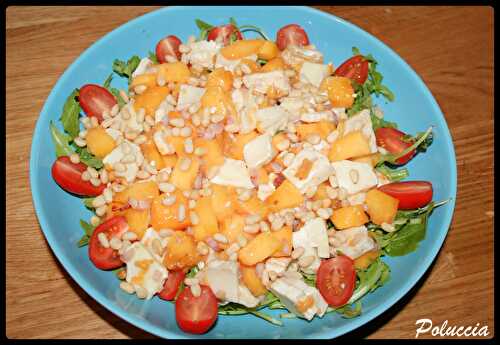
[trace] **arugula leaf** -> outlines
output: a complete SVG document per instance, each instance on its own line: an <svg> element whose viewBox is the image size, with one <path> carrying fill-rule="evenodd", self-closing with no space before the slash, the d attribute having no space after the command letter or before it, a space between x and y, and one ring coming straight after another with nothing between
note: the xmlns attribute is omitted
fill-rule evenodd
<svg viewBox="0 0 500 345"><path fill-rule="evenodd" d="M252 314L269 322L275 325L282 326L282 322L273 318L265 313L258 311L259 307L253 308L249 308L234 302L231 302L224 305L219 305L218 310L218 314L223 315L237 315Z"/></svg>
<svg viewBox="0 0 500 345"><path fill-rule="evenodd" d="M93 203L94 197L89 197L91 198L84 198L82 199L85 207L86 207L90 209L94 209Z"/></svg>
<svg viewBox="0 0 500 345"><path fill-rule="evenodd" d="M374 115L374 113L371 108L370 110L371 114L371 119L373 130L374 131L375 131L380 128L385 127L396 128L397 130L397 124L394 122L390 122L378 117Z"/></svg>
<svg viewBox="0 0 500 345"><path fill-rule="evenodd" d="M79 119L80 111L80 107L79 103L76 99L79 93L79 89L75 89L70 95L67 99L63 107L63 111L61 115L60 120L62 124L65 131L70 135L71 139L75 138L78 135L80 127Z"/></svg>
<svg viewBox="0 0 500 345"><path fill-rule="evenodd" d="M141 59L136 55L134 55L125 63L124 61L117 59L116 58L113 62L112 68L114 72L123 77L129 78L128 79L129 83L130 83L132 76L132 74L135 70L139 64Z"/></svg>
<svg viewBox="0 0 500 345"><path fill-rule="evenodd" d="M433 141L433 132L429 133L425 139L416 149L419 152L425 152L432 143ZM415 137L410 136L412 135L405 135L402 140L410 143L412 143L421 139L420 138L426 134L425 132L418 132L415 136Z"/></svg>
<svg viewBox="0 0 500 345"><path fill-rule="evenodd" d="M120 91L116 88L110 88L109 91L114 95L116 99L120 109L127 103L123 100L123 99L120 94Z"/></svg>
<svg viewBox="0 0 500 345"><path fill-rule="evenodd" d="M110 73L110 74L106 79L103 85L103 87L109 90L110 89L110 85L113 77L113 73Z"/></svg>
<svg viewBox="0 0 500 345"><path fill-rule="evenodd" d="M359 280L359 284L356 288L348 302L346 303L347 305L352 304L357 301L367 293L371 291L373 286L377 283L385 269L385 264L381 259L377 259L365 270L358 270L357 273Z"/></svg>
<svg viewBox="0 0 500 345"><path fill-rule="evenodd" d="M99 169L103 167L103 163L102 160L101 160L90 153L87 148L77 147L76 148L76 153L78 153L80 157L80 161L87 165L96 169Z"/></svg>
<svg viewBox="0 0 500 345"><path fill-rule="evenodd" d="M197 26L200 31L199 38L199 40L205 40L208 35L208 33L212 28L213 30L214 26L203 21L199 19L196 19L195 22Z"/></svg>
<svg viewBox="0 0 500 345"><path fill-rule="evenodd" d="M148 57L153 63L154 64L158 64L159 62L155 53L151 51L148 52Z"/></svg>
<svg viewBox="0 0 500 345"><path fill-rule="evenodd" d="M362 311L362 305L360 301L356 301L355 303L354 301L354 307L352 304L346 305L336 310L339 313L341 313L343 318L353 318L358 316L361 315Z"/></svg>
<svg viewBox="0 0 500 345"><path fill-rule="evenodd" d="M192 278L196 276L196 275L199 271L199 270L198 266L193 266L188 272L186 275L186 278Z"/></svg>
<svg viewBox="0 0 500 345"><path fill-rule="evenodd" d="M259 311L252 310L250 313L271 323L272 324L279 326L282 326L283 324L282 322L276 319L275 319L268 315Z"/></svg>
<svg viewBox="0 0 500 345"><path fill-rule="evenodd" d="M416 250L418 246L419 242L425 238L426 230L426 224L412 224L408 223L391 238L391 240L384 248L385 253L390 256L402 256L412 252Z"/></svg>
<svg viewBox="0 0 500 345"><path fill-rule="evenodd" d="M83 220L80 220L80 224L83 230L84 230L84 234L81 239L77 242L78 247L82 247L86 245L88 245L88 243L92 234L95 229L96 228L92 225L88 223Z"/></svg>
<svg viewBox="0 0 500 345"><path fill-rule="evenodd" d="M235 17L230 17L229 22L231 24L236 28L238 28L238 26L234 18Z"/></svg>
<svg viewBox="0 0 500 345"><path fill-rule="evenodd" d="M304 279L304 282L309 285L313 287L316 287L316 275L314 274L307 274L303 272L300 272L302 275Z"/></svg>
<svg viewBox="0 0 500 345"><path fill-rule="evenodd" d="M433 127L434 126L432 126L427 129L427 131L422 134L413 144L401 152L397 154L394 154L388 153L381 156L377 164L377 167L385 162L387 162L391 164L396 164L396 161L410 152L418 148L421 144L425 142L427 144L428 144L427 139L431 134Z"/></svg>
<svg viewBox="0 0 500 345"><path fill-rule="evenodd" d="M384 175L391 181L400 181L408 177L409 176L409 172L407 168L397 169L395 169L391 168L384 164L381 165L376 167L376 170Z"/></svg>
<svg viewBox="0 0 500 345"><path fill-rule="evenodd" d="M54 144L57 157L65 156L69 156L74 153L69 143L72 139L67 134L60 132L51 120L49 125L51 134L52 140Z"/></svg>
<svg viewBox="0 0 500 345"><path fill-rule="evenodd" d="M258 27L253 25L243 25L237 28L242 33L249 31L252 31L257 33L264 39L269 41L270 39L261 28Z"/></svg>
<svg viewBox="0 0 500 345"><path fill-rule="evenodd" d="M267 64L268 61L267 60L258 58L257 60L257 64L258 62L261 66L265 66L263 65Z"/></svg>

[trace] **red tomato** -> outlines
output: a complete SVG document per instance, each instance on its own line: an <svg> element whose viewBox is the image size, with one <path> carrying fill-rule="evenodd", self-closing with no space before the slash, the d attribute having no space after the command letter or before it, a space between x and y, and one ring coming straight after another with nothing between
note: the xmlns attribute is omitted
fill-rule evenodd
<svg viewBox="0 0 500 345"><path fill-rule="evenodd" d="M166 55L172 56L179 60L181 59L181 54L179 50L179 47L182 43L180 39L174 35L169 35L158 42L156 46L156 56L159 62L163 63L167 62L165 58Z"/></svg>
<svg viewBox="0 0 500 345"><path fill-rule="evenodd" d="M81 196L96 196L102 194L102 193L106 186L102 184L97 187L91 184L90 181L85 181L81 179L82 173L87 170L87 166L83 163L73 164L68 156L61 156L54 162L51 170L52 176L58 185L66 191Z"/></svg>
<svg viewBox="0 0 500 345"><path fill-rule="evenodd" d="M394 182L378 187L379 190L399 200L398 209L405 210L410 210L422 207L428 204L432 200L433 192L432 184L427 181L405 181L401 182Z"/></svg>
<svg viewBox="0 0 500 345"><path fill-rule="evenodd" d="M111 248L106 248L102 246L98 238L98 233L105 233L110 240L113 235L118 237L130 229L124 217L120 216L116 216L107 220L95 229L89 241L89 258L96 267L103 270L108 270L115 269L123 265L123 263L117 251Z"/></svg>
<svg viewBox="0 0 500 345"><path fill-rule="evenodd" d="M205 286L201 286L201 293L199 297L193 296L190 288L185 288L179 295L175 304L176 318L178 326L184 331L189 333L200 334L207 332L216 321L218 314L218 310L217 299L209 287Z"/></svg>
<svg viewBox="0 0 500 345"><path fill-rule="evenodd" d="M169 301L174 299L178 291L180 285L185 277L185 271L169 271L167 280L164 282L163 290L158 293L159 298Z"/></svg>
<svg viewBox="0 0 500 345"><path fill-rule="evenodd" d="M309 40L307 35L305 31L302 27L297 24L290 24L283 27L277 32L277 36L276 41L277 45L280 50L284 50L288 45L293 45L304 46L309 44Z"/></svg>
<svg viewBox="0 0 500 345"><path fill-rule="evenodd" d="M220 26L216 27L210 30L207 37L207 40L212 41L219 40L221 41L223 45L227 45L230 41L231 35L235 32L237 40L242 40L243 38L242 34L241 33L235 26L231 24L226 24L228 25Z"/></svg>
<svg viewBox="0 0 500 345"><path fill-rule="evenodd" d="M356 277L354 266L354 261L345 255L341 255L330 259L322 261L317 272L317 282L316 284L321 294L328 304L333 307L339 307L347 303L351 296L352 296L355 285Z"/></svg>
<svg viewBox="0 0 500 345"><path fill-rule="evenodd" d="M334 75L339 76L346 77L362 85L366 80L368 75L369 62L365 58L360 55L352 57L344 62L335 70Z"/></svg>
<svg viewBox="0 0 500 345"><path fill-rule="evenodd" d="M90 117L95 116L100 123L103 119L102 115L105 110L110 111L117 102L114 96L105 88L98 85L92 84L87 84L80 88L78 97L80 105L84 111L86 115Z"/></svg>
<svg viewBox="0 0 500 345"><path fill-rule="evenodd" d="M400 153L412 145L412 143L403 141L402 138L407 134L394 128L384 127L377 129L375 133L377 145L382 147L388 151L393 154L398 154ZM415 155L416 151L413 150L404 156L396 160L397 164L401 165L406 163Z"/></svg>

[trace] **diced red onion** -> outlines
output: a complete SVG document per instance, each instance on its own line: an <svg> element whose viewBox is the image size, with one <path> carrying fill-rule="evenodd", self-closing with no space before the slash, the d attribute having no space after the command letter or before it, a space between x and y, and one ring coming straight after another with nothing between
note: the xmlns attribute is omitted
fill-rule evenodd
<svg viewBox="0 0 500 345"><path fill-rule="evenodd" d="M271 165L271 167L275 173L280 173L283 169L283 168L280 164L276 162L272 162Z"/></svg>
<svg viewBox="0 0 500 345"><path fill-rule="evenodd" d="M150 208L151 202L148 200L139 200L131 198L129 198L129 204L133 209L142 210L146 210Z"/></svg>
<svg viewBox="0 0 500 345"><path fill-rule="evenodd" d="M217 251L219 250L219 246L218 243L212 238L210 237L206 239L206 241L207 245L215 251Z"/></svg>
<svg viewBox="0 0 500 345"><path fill-rule="evenodd" d="M131 248L124 252L120 257L121 260L126 263L131 260L135 253L135 249L133 248Z"/></svg>
<svg viewBox="0 0 500 345"><path fill-rule="evenodd" d="M273 186L274 184L275 188L277 188L284 182L285 178L285 177L282 173L278 174L276 178L273 181Z"/></svg>

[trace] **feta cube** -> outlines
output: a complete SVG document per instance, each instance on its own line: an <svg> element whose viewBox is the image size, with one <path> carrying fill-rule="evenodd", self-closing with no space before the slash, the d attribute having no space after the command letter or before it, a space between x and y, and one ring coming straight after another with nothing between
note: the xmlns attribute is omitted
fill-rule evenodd
<svg viewBox="0 0 500 345"><path fill-rule="evenodd" d="M244 285L243 284L239 284L238 289L238 300L235 302L250 308L256 307L259 304L260 300L254 296L253 295L249 289Z"/></svg>
<svg viewBox="0 0 500 345"><path fill-rule="evenodd" d="M300 246L317 248L317 252L319 257L324 258L330 258L328 240L327 229L325 221L321 218L318 217L311 220L307 221L301 229L297 231L292 234L292 242L294 247Z"/></svg>
<svg viewBox="0 0 500 345"><path fill-rule="evenodd" d="M153 135L153 141L160 154L164 155L171 154L172 154L170 145L165 141L164 133L162 129L155 131Z"/></svg>
<svg viewBox="0 0 500 345"><path fill-rule="evenodd" d="M187 61L194 65L199 65L205 68L213 69L215 57L216 55L222 47L222 45L215 41L207 41L203 40L189 44L190 50L186 55Z"/></svg>
<svg viewBox="0 0 500 345"><path fill-rule="evenodd" d="M315 49L311 49L295 45L288 45L286 49L281 52L281 56L287 65L295 65L306 62L323 63L323 56L321 52Z"/></svg>
<svg viewBox="0 0 500 345"><path fill-rule="evenodd" d="M374 239L368 235L367 227L363 226L358 227L354 227L342 230L343 231L336 231L333 237L333 243L332 247L341 252L349 257L354 260L359 257L365 253L377 248L377 245Z"/></svg>
<svg viewBox="0 0 500 345"><path fill-rule="evenodd" d="M322 317L326 312L328 305L317 289L308 285L301 278L293 278L288 276L279 278L271 284L270 289L280 300L286 307L289 311L300 317L310 320L316 315ZM305 311L302 306L306 301L312 299L311 303Z"/></svg>
<svg viewBox="0 0 500 345"><path fill-rule="evenodd" d="M287 111L289 114L289 120L290 122L294 122L299 120L301 115L303 106L304 106L304 102L301 98L295 97L285 97L281 99L280 103L280 107Z"/></svg>
<svg viewBox="0 0 500 345"><path fill-rule="evenodd" d="M255 188L250 178L250 175L247 167L243 161L231 159L232 158L225 158L224 163L219 169L217 173L211 180L212 183L222 185L250 189Z"/></svg>
<svg viewBox="0 0 500 345"><path fill-rule="evenodd" d="M266 94L270 88L274 88L278 91L284 95L287 95L291 89L288 78L283 70L270 71L272 72L256 73L251 74L243 76L243 82L245 86L249 89L254 90L262 94Z"/></svg>
<svg viewBox="0 0 500 345"><path fill-rule="evenodd" d="M257 110L255 114L255 117L257 121L257 129L261 132L266 133L272 136L279 130L285 129L287 124L289 115L284 109L279 106L275 106L271 107L268 107Z"/></svg>
<svg viewBox="0 0 500 345"><path fill-rule="evenodd" d="M356 162L344 160L331 163L334 170L338 186L345 189L348 195L352 195L369 189L377 185L378 181L377 177L372 166L366 163ZM351 177L352 171L358 176L356 184L354 183Z"/></svg>
<svg viewBox="0 0 500 345"><path fill-rule="evenodd" d="M322 120L333 121L333 115L331 111L323 111L321 112L305 113L300 116L300 120L303 122L310 123L318 122Z"/></svg>
<svg viewBox="0 0 500 345"><path fill-rule="evenodd" d="M144 245L155 258L158 262L163 262L163 256L158 255L153 248L153 241L157 239L160 243L162 248L166 247L169 237L163 238L160 237L158 233L154 228L150 227L144 232L144 233L142 238L140 242Z"/></svg>
<svg viewBox="0 0 500 345"><path fill-rule="evenodd" d="M254 169L266 164L272 160L276 153L272 145L272 137L268 133L258 136L246 144L245 145L243 151L244 159L247 165L250 169Z"/></svg>
<svg viewBox="0 0 500 345"><path fill-rule="evenodd" d="M265 265L265 270L268 271L273 271L275 272L280 276L285 273L286 270L291 261L291 258L287 257L282 257L284 258L270 258L266 260Z"/></svg>
<svg viewBox="0 0 500 345"><path fill-rule="evenodd" d="M353 131L361 130L363 136L367 138L369 143L370 150L371 154L377 152L376 138L373 130L370 113L370 109L365 109L360 112L347 119L345 123L344 130L344 135L349 133Z"/></svg>
<svg viewBox="0 0 500 345"><path fill-rule="evenodd" d="M269 196L273 194L276 189L272 181L268 181L270 182L266 184L262 184L258 185L257 197L262 201L265 201Z"/></svg>
<svg viewBox="0 0 500 345"><path fill-rule="evenodd" d="M176 107L176 110L180 111L188 109L192 105L196 104L200 102L201 98L205 92L205 88L196 87L186 84L182 84L180 87L178 99Z"/></svg>
<svg viewBox="0 0 500 345"><path fill-rule="evenodd" d="M122 132L113 128L108 128L105 130L107 134L111 136L115 141L118 140L119 137L122 137Z"/></svg>
<svg viewBox="0 0 500 345"><path fill-rule="evenodd" d="M112 165L119 162L125 155L122 149L122 145L119 145L103 158L103 163ZM138 171L138 166L134 163L125 163L126 170L124 176L128 182L132 182L135 178ZM128 144L131 149L133 154L136 155L143 156L139 146L136 144L127 140L123 140Z"/></svg>
<svg viewBox="0 0 500 345"><path fill-rule="evenodd" d="M133 79L134 78L140 75L145 74L148 69L154 64L152 62L148 57L141 59L137 67L132 74Z"/></svg>
<svg viewBox="0 0 500 345"><path fill-rule="evenodd" d="M243 88L232 90L231 98L236 108L237 114L237 121L240 127L240 133L244 134L248 133L252 131L256 128L257 122L255 115L255 113L258 109L255 96L247 89Z"/></svg>
<svg viewBox="0 0 500 345"><path fill-rule="evenodd" d="M327 157L324 155L311 148L305 148L296 155L288 168L283 171L283 175L303 193L307 192L308 188L317 186L327 179L333 173L333 169ZM312 166L307 176L302 179L296 176L305 159L306 159L312 162Z"/></svg>
<svg viewBox="0 0 500 345"><path fill-rule="evenodd" d="M168 272L165 268L146 247L142 242L134 242L123 255L126 256L132 254L132 258L126 262L127 268L126 281L132 284L137 288L138 286L142 287L147 291L147 295L146 299L151 299L154 294L162 290L165 279L168 277Z"/></svg>
<svg viewBox="0 0 500 345"><path fill-rule="evenodd" d="M238 272L238 266L237 262L231 261L214 260L210 261L206 269L205 277L209 286L215 295L224 295L224 300L228 301L237 302L239 293Z"/></svg>
<svg viewBox="0 0 500 345"><path fill-rule="evenodd" d="M308 83L313 85L319 88L320 85L324 78L329 75L330 69L328 65L327 65L305 61L302 65L299 75L300 81L304 83Z"/></svg>

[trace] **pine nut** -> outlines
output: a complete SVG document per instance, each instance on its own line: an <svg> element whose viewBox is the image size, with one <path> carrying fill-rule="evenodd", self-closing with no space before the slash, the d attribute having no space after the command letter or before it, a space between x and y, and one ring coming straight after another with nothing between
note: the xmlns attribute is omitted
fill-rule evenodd
<svg viewBox="0 0 500 345"><path fill-rule="evenodd" d="M232 244L226 249L226 253L229 255L230 255L237 252L239 249L240 251L240 247L238 243L234 243Z"/></svg>
<svg viewBox="0 0 500 345"><path fill-rule="evenodd" d="M199 254L203 255L207 255L209 252L208 246L203 242L198 242L197 245L197 250Z"/></svg>
<svg viewBox="0 0 500 345"><path fill-rule="evenodd" d="M122 235L122 239L124 240L133 241L137 240L137 235L136 233L131 231L127 231Z"/></svg>
<svg viewBox="0 0 500 345"><path fill-rule="evenodd" d="M268 271L268 274L271 281L274 281L278 278L278 274L274 271L270 270L272 271Z"/></svg>
<svg viewBox="0 0 500 345"><path fill-rule="evenodd" d="M184 127L184 125L185 123L183 118L172 118L174 119L170 119L169 122L171 125L177 127L177 128Z"/></svg>
<svg viewBox="0 0 500 345"><path fill-rule="evenodd" d="M112 196L113 198L112 190L110 188L106 188L103 193L103 196L106 203L108 204L112 202Z"/></svg>
<svg viewBox="0 0 500 345"><path fill-rule="evenodd" d="M352 168L349 172L349 174L351 181L355 184L357 184L359 180L359 174L357 170L353 169Z"/></svg>
<svg viewBox="0 0 500 345"><path fill-rule="evenodd" d="M192 295L195 297L199 297L201 294L201 288L199 284L195 284L197 285L193 285L190 287Z"/></svg>
<svg viewBox="0 0 500 345"><path fill-rule="evenodd" d="M381 227L384 231L389 232L393 232L395 231L395 227L393 224L385 223L384 221L381 225Z"/></svg>
<svg viewBox="0 0 500 345"><path fill-rule="evenodd" d="M107 207L106 206L102 206L97 208L96 208L95 212L97 216L101 217L105 215L107 210Z"/></svg>
<svg viewBox="0 0 500 345"><path fill-rule="evenodd" d="M123 281L120 283L120 287L121 289L129 294L133 294L135 291L135 289L133 285L125 281Z"/></svg>
<svg viewBox="0 0 500 345"><path fill-rule="evenodd" d="M101 182L100 179L96 178L91 178L90 181L93 186L98 187L100 184L101 186Z"/></svg>
<svg viewBox="0 0 500 345"><path fill-rule="evenodd" d="M190 199L188 203L188 208L190 209L194 209L196 206L196 200Z"/></svg>
<svg viewBox="0 0 500 345"><path fill-rule="evenodd" d="M165 193L171 193L175 191L175 186L173 184L164 182L165 183L160 183L158 186L160 190L161 191Z"/></svg>
<svg viewBox="0 0 500 345"><path fill-rule="evenodd" d="M95 208L97 208L105 205L105 200L103 196L102 195L98 195L100 196L95 197L92 202L92 206Z"/></svg>
<svg viewBox="0 0 500 345"><path fill-rule="evenodd" d="M244 236L240 234L239 236L238 234L237 240L240 247L245 247L247 244L247 240Z"/></svg>
<svg viewBox="0 0 500 345"><path fill-rule="evenodd" d="M96 226L98 226L99 225L101 220L100 219L100 218L94 215L90 218L90 221L91 225Z"/></svg>
<svg viewBox="0 0 500 345"><path fill-rule="evenodd" d="M303 255L305 250L304 249L303 247L297 247L292 251L291 255L292 259L297 259Z"/></svg>
<svg viewBox="0 0 500 345"><path fill-rule="evenodd" d="M200 284L199 283L198 279L194 278L186 278L185 277L184 282L187 286L189 286Z"/></svg>
<svg viewBox="0 0 500 345"><path fill-rule="evenodd" d="M269 232L270 230L269 224L265 221L261 221L259 224L261 232Z"/></svg>
<svg viewBox="0 0 500 345"><path fill-rule="evenodd" d="M191 164L191 160L189 158L185 157L183 157L181 162L180 163L179 167L181 171L185 171L189 170Z"/></svg>
<svg viewBox="0 0 500 345"><path fill-rule="evenodd" d="M197 225L199 223L199 219L198 215L194 212L190 212L190 220L193 225Z"/></svg>
<svg viewBox="0 0 500 345"><path fill-rule="evenodd" d="M147 171L142 170L138 171L137 176L136 174L137 178L141 179L145 180L143 179L147 179L151 176L150 175Z"/></svg>
<svg viewBox="0 0 500 345"><path fill-rule="evenodd" d="M172 236L174 232L172 229L161 229L159 232L159 236L163 238L166 238Z"/></svg>
<svg viewBox="0 0 500 345"><path fill-rule="evenodd" d="M89 173L87 172L89 171L84 171L81 175L81 179L84 181L90 181L91 177Z"/></svg>
<svg viewBox="0 0 500 345"><path fill-rule="evenodd" d="M107 184L109 179L108 174L106 170L107 169L103 169L100 171L100 175L99 177L102 184Z"/></svg>
<svg viewBox="0 0 500 345"><path fill-rule="evenodd" d="M80 162L80 158L78 154L74 153L69 156L71 162L75 164L81 163Z"/></svg>
<svg viewBox="0 0 500 345"><path fill-rule="evenodd" d="M140 299L144 299L147 297L147 293L148 294L146 289L140 286L137 286L136 291L136 296Z"/></svg>
<svg viewBox="0 0 500 345"><path fill-rule="evenodd" d="M170 195L162 200L162 204L166 206L170 206L174 204L176 200L176 196L174 195Z"/></svg>
<svg viewBox="0 0 500 345"><path fill-rule="evenodd" d="M194 152L194 147L193 142L191 138L187 138L184 142L184 148L185 152L189 154Z"/></svg>
<svg viewBox="0 0 500 345"><path fill-rule="evenodd" d="M102 247L107 248L111 247L107 237L105 233L102 232L97 235L98 239Z"/></svg>
<svg viewBox="0 0 500 345"><path fill-rule="evenodd" d="M115 250L119 250L120 249L122 245L122 241L118 238L113 236L109 242L110 247Z"/></svg>
<svg viewBox="0 0 500 345"><path fill-rule="evenodd" d="M312 264L315 258L314 256L310 255L308 256L301 256L298 262L299 266L302 267L306 267Z"/></svg>
<svg viewBox="0 0 500 345"><path fill-rule="evenodd" d="M178 215L177 217L179 222L183 222L186 217L186 212L184 204L180 204L178 207Z"/></svg>
<svg viewBox="0 0 500 345"><path fill-rule="evenodd" d="M163 251L160 240L159 241L156 237L152 242L152 247L155 253L159 256L161 256Z"/></svg>
<svg viewBox="0 0 500 345"><path fill-rule="evenodd" d="M259 232L259 224L253 224L251 225L246 225L243 227L243 231L247 233L254 234L258 232Z"/></svg>
<svg viewBox="0 0 500 345"><path fill-rule="evenodd" d="M256 223L260 221L261 218L260 215L256 214L252 214L254 215L250 215L245 218L245 222L247 225L251 225Z"/></svg>
<svg viewBox="0 0 500 345"><path fill-rule="evenodd" d="M185 137L190 137L192 133L192 131L190 127L183 127L180 131L180 136Z"/></svg>
<svg viewBox="0 0 500 345"><path fill-rule="evenodd" d="M213 235L214 240L215 240L222 243L228 243L228 239L224 235L220 233L217 233Z"/></svg>

